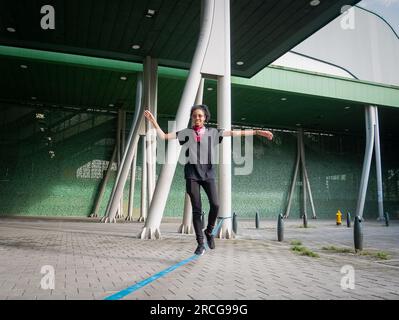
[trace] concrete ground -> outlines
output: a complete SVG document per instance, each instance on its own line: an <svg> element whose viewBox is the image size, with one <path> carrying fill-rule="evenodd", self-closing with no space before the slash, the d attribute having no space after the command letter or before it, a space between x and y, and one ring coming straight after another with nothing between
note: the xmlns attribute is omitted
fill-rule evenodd
<svg viewBox="0 0 399 320"><path fill-rule="evenodd" d="M302 228L300 220L291 218L285 221L285 238L283 242L276 241L276 220L261 220L259 229L255 229L255 221L238 220L238 233L234 240L216 239L216 250L209 250L202 256L184 265L127 295L123 299L209 300L222 299L256 300L275 299L386 299L395 300L399 298L399 221L392 221L389 227L372 220L363 222L364 248L369 254L388 253L388 260L383 260L374 255L362 255L351 253L342 253L323 250L324 246L334 246L338 248L353 248L353 228L335 225L335 221L309 220L309 228ZM144 223L137 222L109 224L98 223L98 219L40 218L7 217L0 219L0 300L21 299L69 299L104 299L192 256L196 245L194 235L184 235L176 233L181 219L168 219L161 226L162 240L140 240L136 238ZM320 256L314 257L300 255L291 250L294 240L300 240L303 246Z"/></svg>

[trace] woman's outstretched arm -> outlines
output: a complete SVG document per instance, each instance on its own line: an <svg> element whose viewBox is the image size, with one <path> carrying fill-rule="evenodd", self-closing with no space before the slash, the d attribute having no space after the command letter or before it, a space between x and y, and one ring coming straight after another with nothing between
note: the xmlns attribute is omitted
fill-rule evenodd
<svg viewBox="0 0 399 320"><path fill-rule="evenodd" d="M265 137L269 140L272 140L273 138L273 133L269 131L265 130L227 130L223 132L223 136L247 136L256 135Z"/></svg>
<svg viewBox="0 0 399 320"><path fill-rule="evenodd" d="M152 124L155 128L157 133L157 136L164 140L169 140L174 139L176 138L176 134L175 132L169 133L164 133L162 129L160 127L155 119L155 118L149 110L145 110L144 113L145 118L152 123Z"/></svg>

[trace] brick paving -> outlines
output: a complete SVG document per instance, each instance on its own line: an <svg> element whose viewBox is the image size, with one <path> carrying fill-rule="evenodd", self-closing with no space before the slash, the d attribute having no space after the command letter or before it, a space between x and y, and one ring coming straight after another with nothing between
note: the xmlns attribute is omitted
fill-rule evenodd
<svg viewBox="0 0 399 320"><path fill-rule="evenodd" d="M216 239L216 250L208 250L203 256L173 271L123 298L127 300L146 299L186 300L245 299L253 300L284 299L343 299L347 300L382 299L399 300L399 222L391 221L391 227L385 227L382 223L374 221L363 222L364 249L370 251L384 251L390 254L389 260L351 254L333 253L322 250L322 246L353 247L353 228L348 228L344 225L336 227L334 221L318 220L309 220L309 229L301 228L301 220L291 218L285 221L285 238L283 242L276 242L276 221L262 219L259 230L255 228L255 221L239 220L237 237L232 240ZM177 233L180 220L168 219L161 226L162 240L140 240L136 238L144 223L138 222L103 224L91 219L58 219L10 217L0 219L0 300L19 299L38 300L83 300L101 299L126 288L192 256L195 245L194 235L182 235ZM353 266L355 273L355 289L341 289L341 268L346 265ZM40 286L45 273L41 274L42 266L53 266L55 273L55 288L45 290ZM302 244L320 256L316 258L295 254L291 249L291 240L300 240Z"/></svg>

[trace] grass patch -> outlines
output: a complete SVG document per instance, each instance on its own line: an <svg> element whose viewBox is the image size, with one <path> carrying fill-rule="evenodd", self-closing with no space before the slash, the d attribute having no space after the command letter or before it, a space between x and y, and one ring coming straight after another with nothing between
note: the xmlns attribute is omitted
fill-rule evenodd
<svg viewBox="0 0 399 320"><path fill-rule="evenodd" d="M376 251L378 252L372 251L368 251L366 250L357 252L353 249L349 248L341 248L333 246L328 246L326 247L322 247L322 250L338 253L348 253L357 255L362 256L368 256L382 260L387 260L391 257L390 256L387 252L381 251Z"/></svg>
<svg viewBox="0 0 399 320"><path fill-rule="evenodd" d="M304 247L297 245L295 245L292 247L291 248L292 251L301 252L304 250Z"/></svg>
<svg viewBox="0 0 399 320"><path fill-rule="evenodd" d="M302 245L302 242L298 240L293 240L289 243L291 244L289 245L298 246Z"/></svg>
<svg viewBox="0 0 399 320"><path fill-rule="evenodd" d="M291 250L298 254L311 257L315 257L317 258L320 256L307 248L303 246L297 245L293 245L295 246L291 247Z"/></svg>
<svg viewBox="0 0 399 320"><path fill-rule="evenodd" d="M374 258L376 258L382 260L388 260L390 257L391 256L387 253L383 251L374 252L368 251L360 251L358 254L362 256L370 256Z"/></svg>
<svg viewBox="0 0 399 320"><path fill-rule="evenodd" d="M322 251L323 250L339 253L354 253L356 252L352 249L348 248L340 248L333 246L329 246L327 247L322 247Z"/></svg>

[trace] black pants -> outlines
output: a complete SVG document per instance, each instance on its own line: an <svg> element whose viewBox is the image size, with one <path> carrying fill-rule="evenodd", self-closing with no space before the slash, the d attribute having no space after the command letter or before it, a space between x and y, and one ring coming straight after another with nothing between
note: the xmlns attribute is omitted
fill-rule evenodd
<svg viewBox="0 0 399 320"><path fill-rule="evenodd" d="M200 186L202 186L206 193L209 201L210 207L208 218L207 232L212 232L218 215L219 206L219 202L216 188L216 184L214 179L204 181L196 180L186 179L186 191L190 197L192 206L193 219L193 223L197 241L200 244L202 244L204 240L204 235L203 235L201 218L202 212L202 206L200 192Z"/></svg>

